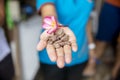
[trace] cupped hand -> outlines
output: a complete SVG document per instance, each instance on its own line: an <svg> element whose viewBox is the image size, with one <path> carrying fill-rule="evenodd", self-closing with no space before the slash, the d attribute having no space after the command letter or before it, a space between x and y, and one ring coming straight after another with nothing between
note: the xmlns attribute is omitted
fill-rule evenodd
<svg viewBox="0 0 120 80"><path fill-rule="evenodd" d="M71 51L74 50L72 51L76 52L78 47L77 48L76 38L73 32L72 33L72 29L71 31L68 27L58 27L64 30L65 34L67 34L69 36L69 40L71 44L72 45L64 45L64 46L57 49L56 50L52 44L48 44L47 42L50 35L51 37L51 34L48 34L46 29L40 36L40 40L37 46L37 50L42 51L45 47L47 51L47 53L51 61L56 62L57 62L57 65L59 68L63 68L66 62L67 63L69 64L71 62L72 58Z"/></svg>

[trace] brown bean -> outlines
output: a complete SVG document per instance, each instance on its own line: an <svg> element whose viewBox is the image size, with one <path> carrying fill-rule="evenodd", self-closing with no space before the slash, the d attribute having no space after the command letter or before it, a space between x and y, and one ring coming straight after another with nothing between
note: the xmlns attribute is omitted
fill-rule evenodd
<svg viewBox="0 0 120 80"><path fill-rule="evenodd" d="M62 35L57 35L57 39L61 39L64 35L65 37L65 33L60 34Z"/></svg>
<svg viewBox="0 0 120 80"><path fill-rule="evenodd" d="M59 40L54 42L55 44L60 43L63 41Z"/></svg>
<svg viewBox="0 0 120 80"><path fill-rule="evenodd" d="M63 44L67 45L71 45L72 44L68 41Z"/></svg>
<svg viewBox="0 0 120 80"><path fill-rule="evenodd" d="M62 29L58 29L55 33L50 36L48 40L48 44L53 44L53 46L57 49L64 46L65 45L71 45L71 43L69 41L69 36L65 34L64 30Z"/></svg>
<svg viewBox="0 0 120 80"><path fill-rule="evenodd" d="M48 41L48 44L53 44L53 41Z"/></svg>
<svg viewBox="0 0 120 80"><path fill-rule="evenodd" d="M64 31L63 29L58 29L55 33L55 35L60 35L65 32Z"/></svg>
<svg viewBox="0 0 120 80"><path fill-rule="evenodd" d="M63 41L68 41L69 40L69 36L67 35L64 36L60 39Z"/></svg>
<svg viewBox="0 0 120 80"><path fill-rule="evenodd" d="M56 49L60 48L61 47L60 44L53 44Z"/></svg>

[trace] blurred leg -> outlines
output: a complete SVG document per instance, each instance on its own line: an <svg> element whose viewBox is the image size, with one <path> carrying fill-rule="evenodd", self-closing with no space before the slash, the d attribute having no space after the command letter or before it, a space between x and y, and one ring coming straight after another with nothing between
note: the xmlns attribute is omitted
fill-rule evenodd
<svg viewBox="0 0 120 80"><path fill-rule="evenodd" d="M118 29L119 25L119 19L118 8L115 7L107 3L105 3L101 11L101 13L99 19L99 23L98 32L96 38L97 42L96 40L96 52L95 50L96 54L96 58L99 59L100 59L102 55L103 55L108 43L111 43L113 39L113 38L115 35ZM88 76L92 76L95 72L96 61L92 58L90 58L89 61L88 65L84 72L84 75Z"/></svg>
<svg viewBox="0 0 120 80"><path fill-rule="evenodd" d="M117 47L117 52L116 50L117 54L115 60L115 64L112 71L112 76L113 78L117 78L117 74L118 76L120 73L119 74L120 68L120 48L119 50L120 46L120 41Z"/></svg>
<svg viewBox="0 0 120 80"><path fill-rule="evenodd" d="M96 46L97 44L96 51L96 55L97 59L100 59L103 54L104 53L107 46L107 43L105 42L100 41L96 41Z"/></svg>
<svg viewBox="0 0 120 80"><path fill-rule="evenodd" d="M1 63L0 61L0 80L13 80L14 74L14 69L12 60L11 55L10 53Z"/></svg>
<svg viewBox="0 0 120 80"><path fill-rule="evenodd" d="M104 52L104 51L106 47L107 43L112 43L110 42L115 41L115 39L118 35L119 29L120 23L119 25L120 17L119 12L119 8L107 3L106 2L102 9L101 16L100 14L99 26L97 35L96 40L97 38L97 48L96 49L97 57L100 58Z"/></svg>

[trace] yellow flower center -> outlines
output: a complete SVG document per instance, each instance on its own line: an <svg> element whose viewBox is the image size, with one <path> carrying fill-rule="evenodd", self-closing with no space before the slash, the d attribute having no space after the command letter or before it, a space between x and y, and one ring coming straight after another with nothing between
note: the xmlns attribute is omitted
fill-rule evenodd
<svg viewBox="0 0 120 80"><path fill-rule="evenodd" d="M53 28L56 24L53 20L51 25Z"/></svg>

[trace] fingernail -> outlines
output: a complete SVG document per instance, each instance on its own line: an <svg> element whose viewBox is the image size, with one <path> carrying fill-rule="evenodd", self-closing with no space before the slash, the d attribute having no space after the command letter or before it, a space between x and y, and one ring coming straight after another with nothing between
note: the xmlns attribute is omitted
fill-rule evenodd
<svg viewBox="0 0 120 80"><path fill-rule="evenodd" d="M51 57L51 61L54 62L56 61L56 57Z"/></svg>
<svg viewBox="0 0 120 80"><path fill-rule="evenodd" d="M67 64L71 63L71 59L70 58L66 58L66 62Z"/></svg>
<svg viewBox="0 0 120 80"><path fill-rule="evenodd" d="M76 52L77 52L77 48L73 48L73 51Z"/></svg>
<svg viewBox="0 0 120 80"><path fill-rule="evenodd" d="M59 68L63 68L64 66L65 65L61 62L59 62L58 65Z"/></svg>

